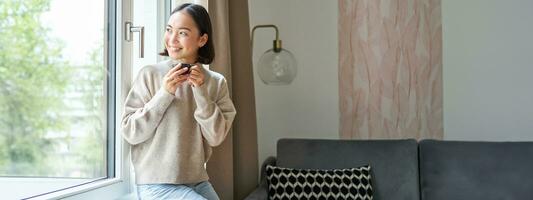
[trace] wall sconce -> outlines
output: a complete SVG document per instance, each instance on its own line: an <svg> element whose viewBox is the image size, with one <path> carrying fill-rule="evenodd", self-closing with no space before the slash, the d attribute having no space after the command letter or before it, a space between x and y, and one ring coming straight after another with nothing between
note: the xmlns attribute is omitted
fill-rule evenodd
<svg viewBox="0 0 533 200"><path fill-rule="evenodd" d="M282 48L282 42L279 38L278 28L274 25L256 25L252 30L252 39L251 44L252 54L253 56L253 51L254 33L256 29L261 28L274 28L276 32L276 37L273 43L273 48L266 51L260 58L257 64L258 65L257 72L259 76L264 83L268 85L287 85L291 83L294 79L296 75L297 71L296 65L297 65L296 61L292 53L287 50Z"/></svg>

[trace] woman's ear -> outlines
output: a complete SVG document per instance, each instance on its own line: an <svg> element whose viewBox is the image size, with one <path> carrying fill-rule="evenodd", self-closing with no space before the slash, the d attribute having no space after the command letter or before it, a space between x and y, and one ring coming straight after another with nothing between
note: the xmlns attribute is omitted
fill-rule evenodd
<svg viewBox="0 0 533 200"><path fill-rule="evenodd" d="M202 47L207 43L208 39L208 35L205 33L199 38L199 42L198 44L200 48Z"/></svg>

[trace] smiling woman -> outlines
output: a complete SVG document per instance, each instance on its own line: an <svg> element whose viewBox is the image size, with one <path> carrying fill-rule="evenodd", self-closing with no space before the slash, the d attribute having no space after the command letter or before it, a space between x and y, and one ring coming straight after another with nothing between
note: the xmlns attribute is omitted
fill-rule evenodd
<svg viewBox="0 0 533 200"><path fill-rule="evenodd" d="M109 161L109 147L107 141L112 140L113 133L108 132L108 126L112 126L113 116L108 116L114 107L108 83L113 79L112 66L106 66L107 53L112 53L108 49L106 26L108 5L114 5L113 1L85 1L81 0L71 1L58 0L30 1L2 0L0 5L0 109L0 191L2 198L13 199L27 198L89 182L114 176L112 169L114 163Z"/></svg>
<svg viewBox="0 0 533 200"><path fill-rule="evenodd" d="M203 67L204 64L210 64L214 58L214 47L209 15L203 6L195 4L182 4L171 12L166 28L164 39L165 49L162 55L169 56L169 60L145 66L140 70L126 99L122 120L122 134L124 138L131 145L131 157L135 172L135 176L139 197L143 199L219 199L209 180L205 166L212 153L212 148L221 144L227 136L236 113L235 108L229 95L228 83L223 75ZM190 69L183 67L183 63L192 64Z"/></svg>

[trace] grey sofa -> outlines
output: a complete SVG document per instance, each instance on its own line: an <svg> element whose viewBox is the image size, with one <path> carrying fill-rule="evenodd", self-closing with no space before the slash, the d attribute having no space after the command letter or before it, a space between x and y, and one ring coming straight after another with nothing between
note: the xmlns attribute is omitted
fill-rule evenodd
<svg viewBox="0 0 533 200"><path fill-rule="evenodd" d="M268 199L268 184L265 177L265 170L266 165L294 168L328 169L357 167L367 165L372 167L372 180L375 200L493 200L512 200L533 199L533 142L478 142L423 140L419 142L413 139L399 140L330 140L308 139L280 139L277 145L277 157L269 157L262 165L261 179L257 189L244 199L249 200L259 200Z"/></svg>

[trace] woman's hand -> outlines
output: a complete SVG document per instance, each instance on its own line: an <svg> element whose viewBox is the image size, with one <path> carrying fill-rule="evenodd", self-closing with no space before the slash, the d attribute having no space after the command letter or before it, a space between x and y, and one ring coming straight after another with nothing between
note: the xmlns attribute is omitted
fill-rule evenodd
<svg viewBox="0 0 533 200"><path fill-rule="evenodd" d="M168 92L173 95L175 95L176 90L178 86L187 80L188 76L186 73L189 69L185 67L180 69L181 65L181 63L180 63L167 72L163 79L163 86L166 90Z"/></svg>
<svg viewBox="0 0 533 200"><path fill-rule="evenodd" d="M202 67L201 64L195 64L195 65L191 67L191 71L189 75L187 80L195 87L198 87L202 85L205 81L204 78L205 80L204 70L200 67Z"/></svg>

